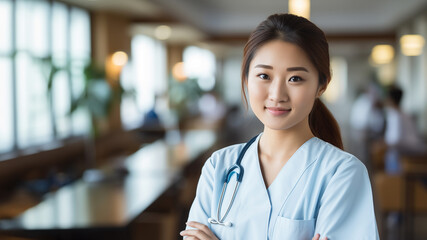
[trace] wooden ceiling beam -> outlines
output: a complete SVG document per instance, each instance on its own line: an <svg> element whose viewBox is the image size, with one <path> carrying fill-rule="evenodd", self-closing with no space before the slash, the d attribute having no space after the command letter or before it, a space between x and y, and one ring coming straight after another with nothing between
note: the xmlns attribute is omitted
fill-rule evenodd
<svg viewBox="0 0 427 240"><path fill-rule="evenodd" d="M387 32L383 33L350 33L330 34L326 34L327 40L330 42L377 42L392 43L396 42L397 38L396 33L392 32ZM205 40L215 42L234 43L244 43L248 40L250 33L244 34L230 35L226 34L222 35L212 35Z"/></svg>
<svg viewBox="0 0 427 240"><path fill-rule="evenodd" d="M395 42L397 38L396 33L392 32L386 32L384 33L350 33L330 34L326 34L327 40L330 42L343 42L356 41L377 42L389 42L393 43Z"/></svg>

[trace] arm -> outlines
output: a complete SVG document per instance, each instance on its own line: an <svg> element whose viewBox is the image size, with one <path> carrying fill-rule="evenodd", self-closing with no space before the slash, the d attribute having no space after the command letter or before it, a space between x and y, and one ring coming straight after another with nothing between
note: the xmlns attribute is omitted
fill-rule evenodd
<svg viewBox="0 0 427 240"><path fill-rule="evenodd" d="M218 239L213 233L206 225L196 222L187 222L186 225L193 228L194 229L187 229L183 231L180 232L180 235L184 237L185 239L204 240L218 240Z"/></svg>
<svg viewBox="0 0 427 240"><path fill-rule="evenodd" d="M315 234L315 236L311 239L314 240L320 240L320 234ZM321 240L328 240L328 238L326 237Z"/></svg>
<svg viewBox="0 0 427 240"><path fill-rule="evenodd" d="M210 217L211 209L211 204L213 192L214 178L214 168L210 160L207 160L202 169L202 171L197 187L196 195L191 207L189 214L188 221L195 221L203 224L208 225L208 218Z"/></svg>
<svg viewBox="0 0 427 240"><path fill-rule="evenodd" d="M214 177L214 168L209 158L205 164L202 169L202 173L197 186L196 196L191 207L188 220L186 229L179 234L187 239L208 239L217 240L216 236L213 233L208 226L208 218L210 217L211 209L211 201L213 193Z"/></svg>
<svg viewBox="0 0 427 240"><path fill-rule="evenodd" d="M358 160L351 159L353 161L346 162L339 166L334 173L326 187L325 191L320 200L320 203L315 232L327 237L331 240L344 239L353 239L364 240L379 239L373 205L373 201L370 181L365 166Z"/></svg>

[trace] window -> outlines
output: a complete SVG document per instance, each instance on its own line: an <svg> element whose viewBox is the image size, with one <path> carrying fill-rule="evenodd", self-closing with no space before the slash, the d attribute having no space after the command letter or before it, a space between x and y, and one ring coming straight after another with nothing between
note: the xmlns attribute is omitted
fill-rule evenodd
<svg viewBox="0 0 427 240"><path fill-rule="evenodd" d="M11 33L12 31L12 4L11 0L7 1L0 1L0 22L3 24L0 24L0 31L3 33ZM12 38L11 34L1 34L0 37L0 52L3 56L3 54L11 53L12 51Z"/></svg>
<svg viewBox="0 0 427 240"><path fill-rule="evenodd" d="M336 103L344 101L345 94L347 90L347 79L348 77L347 62L345 58L339 57L332 57L330 63L333 75L330 83L329 84L327 89L324 94L324 99L329 103Z"/></svg>
<svg viewBox="0 0 427 240"><path fill-rule="evenodd" d="M153 109L155 105L156 96L165 92L167 87L166 64L166 50L163 43L147 36L141 35L137 35L132 38L131 49L132 47L132 60L122 71L121 81L123 88L128 90L133 89L135 92L135 98L128 96L123 98L121 106L121 116L123 125L125 129L133 128L141 125L144 114Z"/></svg>
<svg viewBox="0 0 427 240"><path fill-rule="evenodd" d="M16 46L17 54L15 59L16 69L17 119L14 121L17 123L18 133L17 140L18 144L18 148L25 148L37 144L41 144L53 140L52 124L49 112L49 104L47 94L47 80L41 70L41 64L40 59L49 55L48 40L49 4L45 1L36 1L18 0L16 4Z"/></svg>
<svg viewBox="0 0 427 240"><path fill-rule="evenodd" d="M84 87L84 77L83 70L86 64L89 62L91 54L90 43L90 17L87 11L76 8L72 8L70 14L70 49L69 49L71 60L71 76L72 80L70 84L71 86L73 97L77 97L80 94ZM90 131L91 125L90 116L86 109L78 109L73 115L72 119L73 135L80 135Z"/></svg>
<svg viewBox="0 0 427 240"><path fill-rule="evenodd" d="M66 69L68 60L70 57L67 50L70 43L68 40L70 38L68 21L70 16L66 5L58 3L54 3L52 6L52 32L56 34L52 34L52 47L51 51L52 59L52 64L60 69L55 75L54 80L53 78L54 83L52 86L53 111L55 122L55 130L58 137L61 138L67 137L71 132L71 125L70 120L67 114L70 107L71 91L71 79L69 73Z"/></svg>
<svg viewBox="0 0 427 240"><path fill-rule="evenodd" d="M183 54L184 66L186 75L190 78L198 79L196 80L201 90L208 91L212 90L215 86L215 55L211 51L194 46L190 46L185 49Z"/></svg>
<svg viewBox="0 0 427 240"><path fill-rule="evenodd" d="M12 61L10 56L12 53L12 38L11 34L0 34L0 70L2 77L1 76L0 99L0 115L1 113L0 122L0 153L7 151L13 148L13 101L13 97L11 89L13 88L12 83ZM12 5L11 1L0 1L0 23L0 33L12 33Z"/></svg>
<svg viewBox="0 0 427 240"><path fill-rule="evenodd" d="M78 86L83 84L82 73L83 66L90 59L90 25L89 14L84 10L68 6L64 4L45 0L1 0L0 5L0 47L0 71L2 75L2 86L0 90L0 111L2 116L0 120L0 154L16 149L22 149L43 144L86 132L88 128L88 121L78 120L87 117L87 113L74 114L71 118L68 114L73 93L79 91ZM60 70L54 76L51 92L48 88L49 73L53 65Z"/></svg>

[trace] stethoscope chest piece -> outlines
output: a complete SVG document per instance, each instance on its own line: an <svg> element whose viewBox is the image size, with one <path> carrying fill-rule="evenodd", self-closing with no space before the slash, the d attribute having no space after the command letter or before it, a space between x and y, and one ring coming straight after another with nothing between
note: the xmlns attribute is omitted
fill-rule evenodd
<svg viewBox="0 0 427 240"><path fill-rule="evenodd" d="M224 226L229 227L233 226L232 225L232 223L230 222L219 222L216 220L212 218L209 218L208 221L210 224L215 224Z"/></svg>

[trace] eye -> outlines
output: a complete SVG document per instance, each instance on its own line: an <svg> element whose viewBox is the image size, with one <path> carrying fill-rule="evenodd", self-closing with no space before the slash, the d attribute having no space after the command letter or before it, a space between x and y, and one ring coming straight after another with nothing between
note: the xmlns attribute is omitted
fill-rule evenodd
<svg viewBox="0 0 427 240"><path fill-rule="evenodd" d="M262 79L265 80L269 80L270 79L268 75L266 74L260 73L262 74L258 74L257 76Z"/></svg>
<svg viewBox="0 0 427 240"><path fill-rule="evenodd" d="M303 79L301 77L297 76L293 76L288 80L291 82L301 82Z"/></svg>

